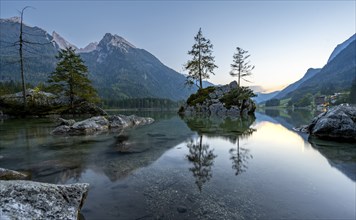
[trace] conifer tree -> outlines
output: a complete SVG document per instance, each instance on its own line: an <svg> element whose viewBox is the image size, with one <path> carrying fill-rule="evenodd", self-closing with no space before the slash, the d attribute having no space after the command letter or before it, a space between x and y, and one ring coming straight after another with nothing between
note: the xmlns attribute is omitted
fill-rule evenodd
<svg viewBox="0 0 356 220"><path fill-rule="evenodd" d="M240 81L240 79L242 79L246 81L249 81L243 78L249 76L252 74L253 73L251 73L254 68L254 66L252 65L250 65L250 61L247 59L251 56L248 53L248 51L246 51L239 47L237 47L236 50L237 50L235 54L233 56L233 62L231 65L232 70L230 71L230 75L234 77L238 77L238 85L241 86Z"/></svg>
<svg viewBox="0 0 356 220"><path fill-rule="evenodd" d="M88 78L88 70L80 56L76 54L73 48L70 47L65 49L61 49L56 59L59 59L55 71L51 75L49 79L52 88L57 94L61 93L65 96L69 98L70 106L73 109L75 99L81 99L90 102L98 102L99 98L95 89L92 87L91 82Z"/></svg>
<svg viewBox="0 0 356 220"><path fill-rule="evenodd" d="M213 46L210 41L204 37L200 28L197 34L194 38L195 39L195 43L190 51L187 53L192 56L192 60L189 60L184 66L185 69L189 71L186 81L186 84L190 85L190 86L194 84L198 86L199 89L203 88L202 83L202 79L208 79L210 73L214 75L213 70L218 67L214 63L214 57L212 56L212 52Z"/></svg>

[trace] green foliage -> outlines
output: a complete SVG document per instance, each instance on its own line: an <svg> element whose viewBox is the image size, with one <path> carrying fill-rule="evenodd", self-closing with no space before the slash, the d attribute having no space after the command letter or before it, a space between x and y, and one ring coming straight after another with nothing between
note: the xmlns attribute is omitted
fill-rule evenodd
<svg viewBox="0 0 356 220"><path fill-rule="evenodd" d="M233 55L233 62L231 65L232 70L230 71L230 75L234 77L238 77L238 84L240 87L240 79L247 81L244 77L249 76L253 73L250 72L254 69L254 65L250 65L250 61L247 59L251 56L248 53L248 51L246 51L239 47L236 48L237 52Z"/></svg>
<svg viewBox="0 0 356 220"><path fill-rule="evenodd" d="M196 43L192 47L191 51L188 51L188 55L192 55L192 60L189 60L184 66L185 69L189 71L187 76L186 83L188 86L197 85L199 89L203 89L202 83L202 79L209 79L209 73L214 74L213 70L218 67L214 64L214 58L212 55L212 50L213 46L209 40L205 38L202 34L201 27L197 34L194 38Z"/></svg>
<svg viewBox="0 0 356 220"><path fill-rule="evenodd" d="M73 48L69 47L69 48L60 51L57 57L60 60L57 64L56 70L52 73L49 79L49 83L51 83L51 89L54 93L63 95L69 97L70 101L70 105L73 109L75 99L78 98L90 102L98 102L99 98L97 94L95 89L92 87L91 82L88 78L88 70L80 56L76 54Z"/></svg>
<svg viewBox="0 0 356 220"><path fill-rule="evenodd" d="M210 98L209 95L210 93L215 91L215 87L211 86L203 89L199 89L197 92L197 93L191 95L187 100L187 104L191 106L194 106L199 103L203 103L205 99L209 99Z"/></svg>
<svg viewBox="0 0 356 220"><path fill-rule="evenodd" d="M13 94L22 91L22 86L20 82L15 82L11 80L12 81L4 82L0 82L0 96L8 94ZM33 88L33 85L32 85L28 83L26 84L26 88Z"/></svg>
<svg viewBox="0 0 356 220"><path fill-rule="evenodd" d="M267 100L265 104L266 107L271 106L279 106L280 104L280 100L278 99L269 99L271 100Z"/></svg>
<svg viewBox="0 0 356 220"><path fill-rule="evenodd" d="M354 79L350 90L349 101L351 104L356 104L356 75Z"/></svg>
<svg viewBox="0 0 356 220"><path fill-rule="evenodd" d="M246 87L238 87L234 89L233 89L228 93L223 96L220 100L220 101L224 103L226 108L230 109L232 105L241 106L243 102L250 98L255 97L257 97L256 96L250 88Z"/></svg>
<svg viewBox="0 0 356 220"><path fill-rule="evenodd" d="M296 102L293 104L297 107L305 107L310 106L313 100L313 98L312 94L308 93L306 95Z"/></svg>

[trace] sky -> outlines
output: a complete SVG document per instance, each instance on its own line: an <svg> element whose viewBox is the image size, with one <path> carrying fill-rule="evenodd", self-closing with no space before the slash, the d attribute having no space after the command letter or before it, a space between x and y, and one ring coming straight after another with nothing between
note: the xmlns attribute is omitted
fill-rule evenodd
<svg viewBox="0 0 356 220"><path fill-rule="evenodd" d="M116 34L123 37L137 47L147 50L158 58L163 63L169 67L181 73L187 73L182 67L190 58L187 53L194 43L194 37L201 27L203 35L210 40L214 47L213 52L217 68L208 80L215 84L225 84L237 79L229 75L231 68L232 58L237 46L249 51L251 64L255 65L252 75L248 78L250 82L242 82L242 86L262 86L266 92L282 88L298 80L304 75L308 68L320 68L325 65L331 53L335 47L353 35L356 31L356 0L346 1L339 0L331 1L289 1L191 1L84 1L54 1L50 0L34 1L0 0L0 18L7 18L19 15L18 11L27 6L33 6L25 11L24 22L31 26L37 26L49 32L56 31L68 41L79 47L84 47L91 42L99 42L106 33Z"/></svg>

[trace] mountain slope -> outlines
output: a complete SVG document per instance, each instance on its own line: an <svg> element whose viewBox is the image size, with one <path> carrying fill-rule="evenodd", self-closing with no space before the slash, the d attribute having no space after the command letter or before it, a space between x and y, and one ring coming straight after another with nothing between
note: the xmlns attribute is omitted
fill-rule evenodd
<svg viewBox="0 0 356 220"><path fill-rule="evenodd" d="M277 95L278 95L280 91L276 91L269 93L264 93L258 92L254 93L258 96L256 97L251 98L258 104L262 103L263 102L264 102L273 98Z"/></svg>
<svg viewBox="0 0 356 220"><path fill-rule="evenodd" d="M24 55L25 77L26 82L36 84L41 81L43 82L47 80L48 73L52 72L54 69L57 61L55 57L58 52L58 45L51 42L53 40L52 36L42 29L37 27L30 27L24 24L23 29L23 41L32 42L32 44L28 43L24 43L23 48ZM10 19L0 19L0 81L8 81L12 80L16 81L20 81L19 46L18 44L20 28L19 19L15 17Z"/></svg>
<svg viewBox="0 0 356 220"><path fill-rule="evenodd" d="M351 43L356 40L356 34L355 34L348 39L342 43L338 45L337 46L333 51L329 58L327 62L328 63L333 59L343 50Z"/></svg>
<svg viewBox="0 0 356 220"><path fill-rule="evenodd" d="M144 97L153 97L168 98L174 100L184 99L194 91L184 87L185 77L161 63L157 58L145 50L139 49L119 36L107 33L99 43L96 50L86 53L80 53L92 75L95 85L99 88L99 92L102 96L110 98L124 98L133 97L137 98Z"/></svg>
<svg viewBox="0 0 356 220"><path fill-rule="evenodd" d="M284 98L286 95L294 91L303 83L309 79L315 76L321 69L315 69L311 68L309 69L308 69L304 76L299 80L291 84L281 91L276 95L272 98L280 99Z"/></svg>
<svg viewBox="0 0 356 220"><path fill-rule="evenodd" d="M82 49L77 50L88 67L89 71L89 76L102 98L107 99L140 98L147 97L162 98L166 98L174 100L186 99L197 88L191 89L184 87L185 77L181 74L171 69L163 64L155 57L144 49L139 49L118 35L106 34L99 43L93 43ZM31 42L42 43L25 46L25 81L35 85L41 82L46 82L50 73L54 71L57 60L55 57L58 53L58 50L67 46L77 47L66 40L58 34L54 32L53 36L49 35L46 31L37 27L30 27L24 24L25 39ZM20 81L20 68L18 62L13 62L19 60L18 47L10 46L19 38L19 29L20 25L16 19L0 19L0 27L2 31L0 33L0 81Z"/></svg>
<svg viewBox="0 0 356 220"><path fill-rule="evenodd" d="M315 94L320 91L324 89L331 93L336 92L347 90L351 85L352 81L356 75L356 40L349 44L346 48L339 53L316 74L308 80L304 82L294 91L286 95L286 97L291 97L295 99L298 99L304 96L308 93Z"/></svg>

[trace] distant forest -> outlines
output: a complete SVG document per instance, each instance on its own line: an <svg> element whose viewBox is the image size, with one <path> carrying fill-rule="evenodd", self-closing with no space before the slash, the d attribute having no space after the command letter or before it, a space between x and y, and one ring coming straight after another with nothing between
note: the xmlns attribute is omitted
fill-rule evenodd
<svg viewBox="0 0 356 220"><path fill-rule="evenodd" d="M124 99L101 99L101 106L104 108L114 108L135 109L152 108L156 109L165 110L171 110L178 109L182 105L183 101L173 101L169 99L155 98L128 98ZM22 87L20 82L15 82L11 80L6 82L0 82L0 96L8 94L13 94L21 91ZM36 87L41 87L40 90L45 91L46 90L44 84L40 84ZM26 88L36 88L30 84L26 84Z"/></svg>

